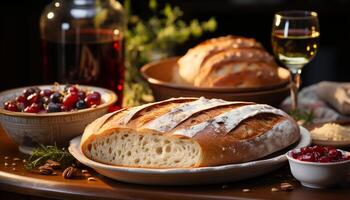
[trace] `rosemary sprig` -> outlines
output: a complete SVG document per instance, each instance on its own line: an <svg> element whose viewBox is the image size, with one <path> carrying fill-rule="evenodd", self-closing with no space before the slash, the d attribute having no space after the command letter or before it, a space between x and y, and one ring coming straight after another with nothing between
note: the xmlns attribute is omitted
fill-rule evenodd
<svg viewBox="0 0 350 200"><path fill-rule="evenodd" d="M25 167L30 170L34 169L39 166L40 166L50 159L55 161L60 162L61 165L66 166L72 164L75 160L75 159L66 149L62 148L62 149L57 147L56 145L52 146L39 145L39 147L33 150L33 151Z"/></svg>
<svg viewBox="0 0 350 200"><path fill-rule="evenodd" d="M296 110L291 110L289 113L290 116L294 118L297 122L301 122L303 125L310 124L312 123L314 119L314 115L313 110L308 111L304 111L299 109L294 109Z"/></svg>

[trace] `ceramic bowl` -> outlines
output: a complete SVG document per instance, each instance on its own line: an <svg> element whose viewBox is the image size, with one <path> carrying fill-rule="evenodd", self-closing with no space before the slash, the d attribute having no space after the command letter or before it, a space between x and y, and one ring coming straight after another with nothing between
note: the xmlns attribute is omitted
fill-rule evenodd
<svg viewBox="0 0 350 200"><path fill-rule="evenodd" d="M275 85L247 88L224 87L216 88L212 88L198 87L186 85L181 85L173 82L174 71L178 68L177 61L178 57L175 57L153 62L146 65L141 68L141 73L150 85L156 100L164 100L173 97L198 97L203 96L209 98L218 98L230 101L249 101L269 104L274 106L278 106L289 94L289 71L281 67L279 70L282 75L283 73L284 80L279 84Z"/></svg>
<svg viewBox="0 0 350 200"><path fill-rule="evenodd" d="M41 89L48 89L52 88L52 85L43 85L39 86L31 86L8 90L0 93L0 122L2 127L10 138L17 144L19 145L19 150L24 153L30 153L31 150L39 144L64 146L68 145L71 139L83 133L85 126L97 118L107 113L110 106L117 101L117 97L113 91L101 88L89 86L79 86L84 90L92 90L100 93L103 103L95 108L89 108L76 111L51 113L42 113L38 114L32 113L14 112L8 111L3 108L3 104L8 100L13 99L20 94L21 94L24 89L31 87L38 87ZM62 90L65 86L60 86Z"/></svg>
<svg viewBox="0 0 350 200"><path fill-rule="evenodd" d="M296 179L300 181L302 185L311 188L324 188L331 187L343 182L346 179L350 169L350 160L343 161L339 162L323 163L313 162L308 162L302 161L295 159L291 156L291 150L285 155L287 156L292 174ZM350 153L337 149L343 153L349 154Z"/></svg>

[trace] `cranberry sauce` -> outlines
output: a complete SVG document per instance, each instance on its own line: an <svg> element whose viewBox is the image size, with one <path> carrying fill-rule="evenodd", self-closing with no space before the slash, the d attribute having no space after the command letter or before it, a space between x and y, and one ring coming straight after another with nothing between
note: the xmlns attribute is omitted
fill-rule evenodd
<svg viewBox="0 0 350 200"><path fill-rule="evenodd" d="M327 163L332 162L337 162L342 161L349 160L350 158L349 156L344 154L340 151L333 147L327 146L326 147L322 146L314 146L310 147L304 147L299 150L295 150L291 151L291 156L295 159L302 161L313 162Z"/></svg>

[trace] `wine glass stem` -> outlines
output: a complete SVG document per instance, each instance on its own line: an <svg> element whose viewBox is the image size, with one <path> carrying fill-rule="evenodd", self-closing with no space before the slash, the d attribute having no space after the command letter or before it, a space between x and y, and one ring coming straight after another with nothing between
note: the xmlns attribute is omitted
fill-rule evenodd
<svg viewBox="0 0 350 200"><path fill-rule="evenodd" d="M301 80L300 73L301 75L301 70L292 70L291 73L291 81L290 79L291 85L291 91L290 89L291 94L292 106L292 110L296 110L298 107L298 91L301 84Z"/></svg>

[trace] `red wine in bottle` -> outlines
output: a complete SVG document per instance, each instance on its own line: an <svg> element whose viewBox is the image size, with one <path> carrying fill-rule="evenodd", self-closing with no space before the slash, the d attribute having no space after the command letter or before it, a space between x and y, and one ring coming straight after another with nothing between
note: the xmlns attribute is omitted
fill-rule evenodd
<svg viewBox="0 0 350 200"><path fill-rule="evenodd" d="M120 36L116 38L112 30L91 29L85 29L78 32L65 32L62 38L62 41L53 41L42 39L43 48L44 70L44 76L46 81L50 83L56 82L63 83L74 83L104 87L112 90L117 94L118 98L116 106L122 106L124 75L124 68L123 41Z"/></svg>

